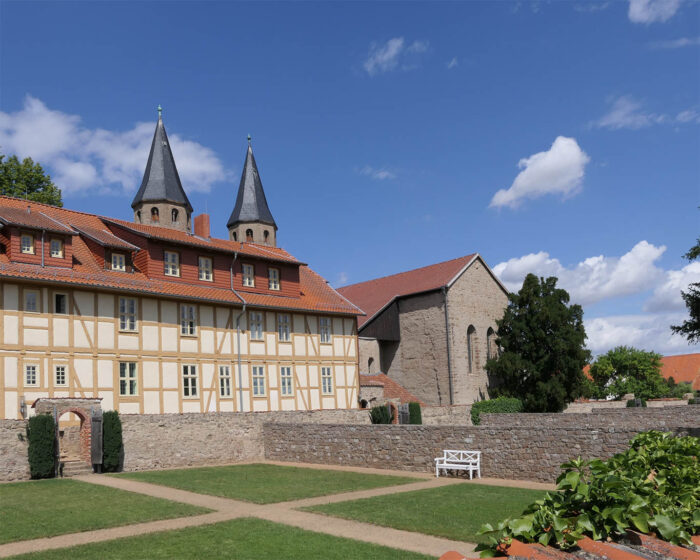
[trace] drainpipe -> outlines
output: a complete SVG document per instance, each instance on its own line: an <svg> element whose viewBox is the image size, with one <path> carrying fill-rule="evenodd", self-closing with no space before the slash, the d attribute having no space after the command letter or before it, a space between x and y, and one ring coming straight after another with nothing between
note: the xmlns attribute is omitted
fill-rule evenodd
<svg viewBox="0 0 700 560"><path fill-rule="evenodd" d="M41 267L44 268L45 266L45 247L44 243L45 235L45 230L42 229L41 242Z"/></svg>
<svg viewBox="0 0 700 560"><path fill-rule="evenodd" d="M235 252L230 268L230 290L244 303L241 311L237 316L235 320L237 336L237 358L238 380L239 406L239 412L243 411L242 373L241 352L240 320L246 311L247 303L241 295L234 289L233 274L234 265L238 257L238 252Z"/></svg>
<svg viewBox="0 0 700 560"><path fill-rule="evenodd" d="M450 406L454 404L452 373L451 362L451 340L449 320L449 315L447 295L447 287L443 285L442 290L444 300L445 316L446 339L447 343L447 355L448 373L449 395Z"/></svg>

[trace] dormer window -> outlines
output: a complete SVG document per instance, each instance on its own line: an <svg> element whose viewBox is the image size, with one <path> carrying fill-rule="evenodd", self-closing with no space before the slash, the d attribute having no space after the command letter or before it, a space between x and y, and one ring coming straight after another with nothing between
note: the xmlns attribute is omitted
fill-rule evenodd
<svg viewBox="0 0 700 560"><path fill-rule="evenodd" d="M248 287L254 287L255 285L254 266L249 264L242 264L242 282L243 286Z"/></svg>
<svg viewBox="0 0 700 560"><path fill-rule="evenodd" d="M154 222L159 222L159 211L157 207L152 207L151 210L151 221Z"/></svg>
<svg viewBox="0 0 700 560"><path fill-rule="evenodd" d="M171 212L171 221L174 223L178 221L178 215L179 213L177 209L172 209Z"/></svg>
<svg viewBox="0 0 700 560"><path fill-rule="evenodd" d="M167 276L180 276L179 258L179 254L175 252L169 251L164 251L164 274Z"/></svg>
<svg viewBox="0 0 700 560"><path fill-rule="evenodd" d="M62 240L53 238L50 242L50 256L53 258L63 258L64 254L64 245Z"/></svg>
<svg viewBox="0 0 700 560"><path fill-rule="evenodd" d="M111 266L112 270L119 271L125 271L126 269L125 263L126 263L125 255L120 253L112 253Z"/></svg>
<svg viewBox="0 0 700 560"><path fill-rule="evenodd" d="M280 273L279 269L275 268L268 268L268 286L270 290L280 291Z"/></svg>
<svg viewBox="0 0 700 560"><path fill-rule="evenodd" d="M250 242L251 244L254 240L253 235L253 230L251 229L247 229L246 232L246 242Z"/></svg>
<svg viewBox="0 0 700 560"><path fill-rule="evenodd" d="M21 254L35 254L35 250L34 235L26 233L21 233Z"/></svg>

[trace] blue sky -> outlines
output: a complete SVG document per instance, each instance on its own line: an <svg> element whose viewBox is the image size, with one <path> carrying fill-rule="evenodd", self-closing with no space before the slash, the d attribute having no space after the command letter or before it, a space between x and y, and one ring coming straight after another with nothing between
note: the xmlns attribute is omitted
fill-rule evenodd
<svg viewBox="0 0 700 560"><path fill-rule="evenodd" d="M66 207L131 219L130 201L139 186L160 103L181 177L196 211L211 213L214 233L224 237L250 132L269 204L279 226L278 243L338 286L478 252L512 290L518 288L526 272L555 276L584 308L590 347L596 354L621 343L666 353L700 351L669 334L668 325L685 317L679 289L700 280L700 263L690 264L681 258L698 236L700 191L700 2L679 0L650 0L578 2L243 3L223 2L15 2L1 1L0 150L41 161L64 192Z"/></svg>

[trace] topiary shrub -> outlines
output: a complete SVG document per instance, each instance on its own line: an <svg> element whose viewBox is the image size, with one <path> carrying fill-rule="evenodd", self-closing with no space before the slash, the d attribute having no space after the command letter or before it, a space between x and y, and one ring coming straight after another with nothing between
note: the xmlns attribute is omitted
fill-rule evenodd
<svg viewBox="0 0 700 560"><path fill-rule="evenodd" d="M626 407L647 407L646 399L642 399L636 398L634 399L627 400Z"/></svg>
<svg viewBox="0 0 700 560"><path fill-rule="evenodd" d="M36 479L55 477L56 461L56 429L55 422L52 416L48 414L41 414L29 418L27 427L28 449L28 458L31 478Z"/></svg>
<svg viewBox="0 0 700 560"><path fill-rule="evenodd" d="M393 420L393 414L390 409L388 405L381 405L373 407L370 411L370 415L372 424L391 424Z"/></svg>
<svg viewBox="0 0 700 560"><path fill-rule="evenodd" d="M481 401L473 403L471 407L471 418L473 425L480 425L480 414L485 413L518 413L523 411L523 403L519 399L512 397L499 397L495 399Z"/></svg>
<svg viewBox="0 0 700 560"><path fill-rule="evenodd" d="M418 425L422 424L422 415L421 410L420 403L416 402L409 402L409 424L413 424Z"/></svg>
<svg viewBox="0 0 700 560"><path fill-rule="evenodd" d="M122 430L121 420L117 411L108 411L103 414L103 459L102 464L104 472L115 472L121 469L123 449Z"/></svg>

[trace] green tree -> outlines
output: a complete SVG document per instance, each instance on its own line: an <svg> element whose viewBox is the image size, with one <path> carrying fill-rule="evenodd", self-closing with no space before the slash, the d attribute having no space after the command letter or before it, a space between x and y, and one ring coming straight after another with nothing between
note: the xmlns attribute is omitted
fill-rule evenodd
<svg viewBox="0 0 700 560"><path fill-rule="evenodd" d="M590 373L596 386L602 394L618 399L628 393L633 393L637 399L648 399L666 396L670 391L669 387L660 373L661 368L660 355L653 352L649 352L625 346L619 346L598 357L591 366Z"/></svg>
<svg viewBox="0 0 700 560"><path fill-rule="evenodd" d="M583 321L583 311L579 305L569 305L569 295L565 290L556 288L557 277L539 278L532 274L528 274L519 293L508 295L509 302L503 318L498 321L497 342L502 350L500 355L487 361L486 370L500 385L496 391L499 396L515 397L522 400L524 412L558 412L563 410L566 404L581 395L584 383L583 366L589 361L590 353L584 346L586 337Z"/></svg>
<svg viewBox="0 0 700 560"><path fill-rule="evenodd" d="M689 318L680 325L671 327L672 332L686 337L689 344L700 342L700 283L691 283L686 291L681 292L684 301L689 313ZM696 243L683 257L692 262L700 257L700 237Z"/></svg>
<svg viewBox="0 0 700 560"><path fill-rule="evenodd" d="M104 472L117 472L121 467L122 463L123 445L122 426L118 411L106 411L103 415L103 459L102 463Z"/></svg>
<svg viewBox="0 0 700 560"><path fill-rule="evenodd" d="M6 159L6 155L0 154L0 194L62 207L62 197L61 190L51 181L51 177L45 173L41 165L35 162L30 158L26 158L20 162L15 154Z"/></svg>

